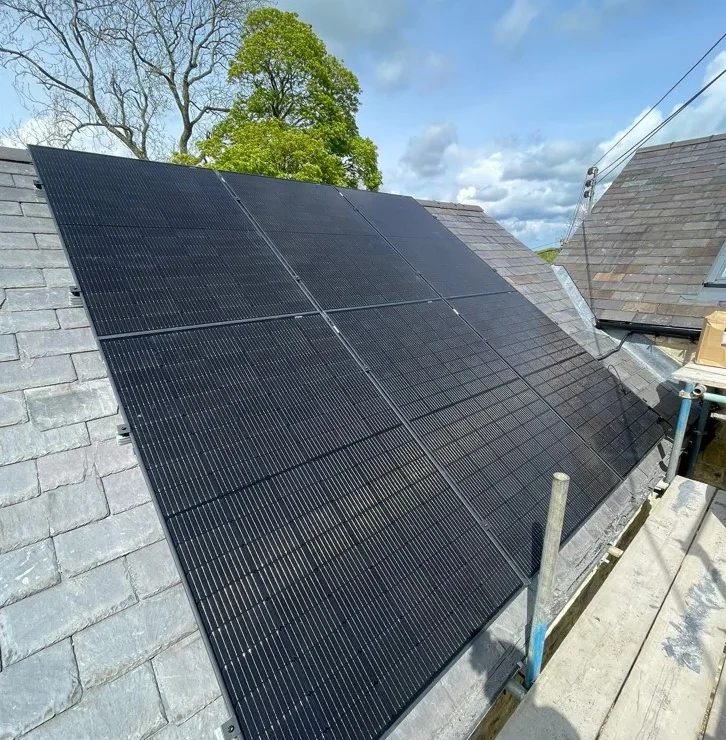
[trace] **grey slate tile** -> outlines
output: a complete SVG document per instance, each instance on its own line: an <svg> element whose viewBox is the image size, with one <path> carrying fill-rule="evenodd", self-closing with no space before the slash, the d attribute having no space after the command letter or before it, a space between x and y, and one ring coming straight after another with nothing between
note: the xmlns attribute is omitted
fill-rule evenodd
<svg viewBox="0 0 726 740"><path fill-rule="evenodd" d="M75 660L70 640L64 640L0 672L0 738L16 738L32 730L53 717L60 714L74 705L80 700L82 692Z"/></svg>
<svg viewBox="0 0 726 740"><path fill-rule="evenodd" d="M167 725L151 668L147 665L143 665L112 682L84 693L82 701L39 727L26 736L27 740L93 740L121 738L125 740L143 740Z"/></svg>
<svg viewBox="0 0 726 740"><path fill-rule="evenodd" d="M135 603L136 599L122 561L117 561L91 571L76 578L65 578L56 585L8 606L0 611L0 645L3 657L3 668L13 664Z"/></svg>

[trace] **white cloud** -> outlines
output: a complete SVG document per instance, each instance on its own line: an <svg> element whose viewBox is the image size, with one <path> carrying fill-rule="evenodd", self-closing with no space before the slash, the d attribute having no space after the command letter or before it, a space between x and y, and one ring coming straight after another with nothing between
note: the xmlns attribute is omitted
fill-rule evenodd
<svg viewBox="0 0 726 740"><path fill-rule="evenodd" d="M652 146L669 142L701 137L726 131L726 74L710 87L693 103L681 112L642 146ZM629 124L610 138L598 145L598 158L614 146L613 151L607 155L600 166L602 172L639 142L651 131L657 127L672 113L679 109L685 100L665 109L656 109L649 113L646 108ZM705 70L700 88L715 79L726 67L726 52L721 52L710 61ZM613 172L614 176L621 170L627 161L627 158ZM633 131L625 134L634 125ZM624 141L617 143L622 136Z"/></svg>
<svg viewBox="0 0 726 740"><path fill-rule="evenodd" d="M406 176L417 178L430 179L444 174L447 166L446 156L456 145L458 138L455 126L450 121L430 126L421 135L410 139L406 150L400 160Z"/></svg>
<svg viewBox="0 0 726 740"><path fill-rule="evenodd" d="M606 24L615 21L623 24L627 20L622 16L636 14L647 8L648 5L657 4L652 0L580 0L574 6L558 15L555 20L555 28L562 32L577 35L598 33ZM666 5L680 2L684 0L657 0L662 10Z"/></svg>
<svg viewBox="0 0 726 740"><path fill-rule="evenodd" d="M281 6L299 13L302 20L311 24L314 30L325 42L331 52L350 64L354 62L369 63L372 67L377 88L388 92L402 89L417 81L437 84L448 75L451 62L440 53L415 47L407 39L407 34L414 25L424 8L421 0L366 0L365 4L357 0L282 0Z"/></svg>
<svg viewBox="0 0 726 740"><path fill-rule="evenodd" d="M429 126L421 135L410 140L398 166L386 173L386 188L420 197L477 204L532 247L556 242L566 229L580 195L587 168L599 159L637 122L635 127L599 165L601 173L683 103L679 102L646 115L646 108L619 131L602 141L563 140L543 141L535 139L523 143L515 139L467 148L457 140L456 131L452 123ZM726 132L726 75L647 142L647 146ZM726 67L726 51L711 60L703 76L704 85ZM606 191L609 182L627 162L630 155L599 185L599 195ZM691 96L683 94L682 101Z"/></svg>
<svg viewBox="0 0 726 740"><path fill-rule="evenodd" d="M346 55L364 49L387 47L398 39L402 28L408 23L415 12L415 4L410 0L366 0L365 5L361 4L360 0L282 0L281 5L285 8L299 13L301 19L312 25L315 32L321 36L335 54Z"/></svg>
<svg viewBox="0 0 726 740"><path fill-rule="evenodd" d="M514 0L507 12L500 18L494 26L494 35L500 42L515 45L519 43L526 34L534 21L543 11L545 3L538 0Z"/></svg>

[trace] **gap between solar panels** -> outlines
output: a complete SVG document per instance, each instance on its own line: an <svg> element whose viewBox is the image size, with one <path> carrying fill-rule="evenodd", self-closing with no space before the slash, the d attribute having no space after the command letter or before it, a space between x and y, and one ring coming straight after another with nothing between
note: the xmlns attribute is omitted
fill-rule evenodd
<svg viewBox="0 0 726 740"><path fill-rule="evenodd" d="M231 703L250 737L377 737L521 587L521 577L537 568L551 470L563 468L574 479L565 532L571 534L622 478L593 447L598 444L616 461L623 447L638 442L628 471L653 436L646 406L625 397L604 368L574 349L569 339L412 199L366 193L345 198L332 187L186 168L118 159L32 147L32 152L139 453ZM348 200L380 204L376 226Z"/></svg>

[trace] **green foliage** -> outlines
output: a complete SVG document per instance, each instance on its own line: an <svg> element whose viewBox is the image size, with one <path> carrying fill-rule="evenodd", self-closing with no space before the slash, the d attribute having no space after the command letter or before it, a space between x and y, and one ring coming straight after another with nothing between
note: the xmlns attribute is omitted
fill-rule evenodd
<svg viewBox="0 0 726 740"><path fill-rule="evenodd" d="M549 264L553 264L561 250L556 248L550 248L552 249L543 250L536 253L539 257Z"/></svg>
<svg viewBox="0 0 726 740"><path fill-rule="evenodd" d="M264 8L249 13L242 36L242 43L230 67L230 80L239 83L241 92L228 115L214 127L210 135L198 146L204 162L216 168L377 190L382 178L377 166L377 149L371 140L360 136L355 119L359 106L360 87L356 76L330 54L310 26L300 21L296 13Z"/></svg>

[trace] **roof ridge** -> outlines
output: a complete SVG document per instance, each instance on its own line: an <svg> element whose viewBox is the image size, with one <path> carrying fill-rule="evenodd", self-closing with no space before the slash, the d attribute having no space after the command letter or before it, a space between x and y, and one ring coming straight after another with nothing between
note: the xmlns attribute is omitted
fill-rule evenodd
<svg viewBox="0 0 726 740"><path fill-rule="evenodd" d="M659 145L655 145L647 147L643 147L637 150L636 154L644 152L674 148L696 144L703 144L726 139L726 132L724 133L716 134L709 136L677 141Z"/></svg>
<svg viewBox="0 0 726 740"><path fill-rule="evenodd" d="M418 203L425 207L440 208L454 210L465 210L483 212L483 209L478 205L458 203L424 199L417 199Z"/></svg>
<svg viewBox="0 0 726 740"><path fill-rule="evenodd" d="M31 163L31 159L29 151L25 148L0 146L0 161L7 161L27 163Z"/></svg>

